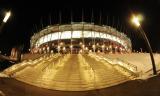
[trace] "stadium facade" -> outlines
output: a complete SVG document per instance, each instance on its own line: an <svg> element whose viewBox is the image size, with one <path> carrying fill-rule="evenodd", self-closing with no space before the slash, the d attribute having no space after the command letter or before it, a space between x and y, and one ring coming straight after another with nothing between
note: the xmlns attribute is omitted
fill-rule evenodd
<svg viewBox="0 0 160 96"><path fill-rule="evenodd" d="M68 53L93 52L103 52L108 53L113 52L111 53L120 52L131 52L132 48L132 46L130 38L127 37L127 35L121 32L110 26L104 25L103 26L97 25L93 24L95 23L77 22L73 22L70 24L64 24L60 25L60 24L48 26L32 36L30 42L30 48L32 53L40 53L53 52Z"/></svg>

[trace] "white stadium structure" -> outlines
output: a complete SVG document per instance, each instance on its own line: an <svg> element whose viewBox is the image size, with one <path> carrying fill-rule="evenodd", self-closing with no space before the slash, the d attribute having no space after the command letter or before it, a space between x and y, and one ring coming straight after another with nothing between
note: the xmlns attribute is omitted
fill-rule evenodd
<svg viewBox="0 0 160 96"><path fill-rule="evenodd" d="M104 25L103 26L97 25L90 23L81 22L75 23L77 22L72 22L71 24L67 24L61 25L57 24L57 25L48 26L39 32L35 34L31 37L31 42L30 40L31 46L31 51L35 53L39 52L41 53L48 50L49 51L53 50L55 52L66 51L67 53L70 52L77 53L81 51L83 52L87 50L88 51L92 51L116 52L131 52L132 48L131 40L127 37L124 33L120 32L114 28Z"/></svg>

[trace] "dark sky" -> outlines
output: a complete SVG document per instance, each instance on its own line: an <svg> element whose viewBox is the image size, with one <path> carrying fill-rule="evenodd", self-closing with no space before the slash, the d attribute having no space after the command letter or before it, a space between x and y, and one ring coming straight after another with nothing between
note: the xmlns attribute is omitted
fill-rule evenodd
<svg viewBox="0 0 160 96"><path fill-rule="evenodd" d="M71 1L65 0L50 0L52 1L44 0L43 1L37 0L31 0L33 1L25 0L0 0L0 24L2 24L2 20L4 16L4 12L8 10L12 10L12 15L8 22L4 25L1 31L0 36L0 50L4 51L5 52L9 51L14 46L23 44L25 45L25 49L29 48L29 41L31 36L39 30L43 28L41 28L41 24L40 22L42 21L44 27L48 25L49 23L49 16L51 16L51 24L55 24L59 23L59 18L58 13L61 12L62 14L62 23L69 23L70 21L70 14L72 10L73 16L73 21L81 21L82 8L84 11L84 21L89 22L90 22L92 10L93 10L94 16L94 22L99 25L99 15L101 12L102 16L102 24L105 24L110 25L116 27L118 26L118 30L126 31L125 32L131 39L133 43L133 49L139 50L141 48L146 49L144 42L139 35L139 33L134 26L131 25L129 21L129 17L130 17L132 13L141 13L144 17L144 21L142 22L142 26L148 37L151 43L154 52L155 51L160 52L160 1L156 0L102 0L89 0L75 0ZM36 24L37 28L36 30L35 26ZM107 20L107 16L108 18L108 23Z"/></svg>

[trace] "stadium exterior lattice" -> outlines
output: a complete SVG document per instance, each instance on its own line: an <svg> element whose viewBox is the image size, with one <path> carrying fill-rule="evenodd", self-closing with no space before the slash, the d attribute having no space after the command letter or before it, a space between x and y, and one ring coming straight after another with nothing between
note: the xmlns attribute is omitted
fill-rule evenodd
<svg viewBox="0 0 160 96"><path fill-rule="evenodd" d="M97 25L93 24L95 23L77 22L73 22L70 24L66 24L60 25L60 24L49 26L48 26L39 32L35 34L31 37L30 44L30 49L32 53L44 53L49 52L72 53L79 53L97 52L113 53L120 52L131 52L132 48L132 46L130 38L127 37L127 35L121 32L110 26L104 25L103 26Z"/></svg>

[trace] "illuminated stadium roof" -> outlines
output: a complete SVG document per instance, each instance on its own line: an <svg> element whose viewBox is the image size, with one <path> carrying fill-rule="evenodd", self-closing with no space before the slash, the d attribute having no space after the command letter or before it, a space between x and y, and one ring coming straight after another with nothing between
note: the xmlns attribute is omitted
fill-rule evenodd
<svg viewBox="0 0 160 96"><path fill-rule="evenodd" d="M131 41L124 33L120 32L114 28L111 27L106 25L100 26L101 25L96 25L92 23L79 22L79 23L76 22L75 24L75 22L71 24L57 25L48 26L42 30L38 33L34 34L31 38L31 48L35 47L37 48L43 44L47 43L48 42L60 40L73 39L92 38L99 39L103 39L111 41L116 43L124 47L126 50L131 49L132 45L131 46Z"/></svg>

